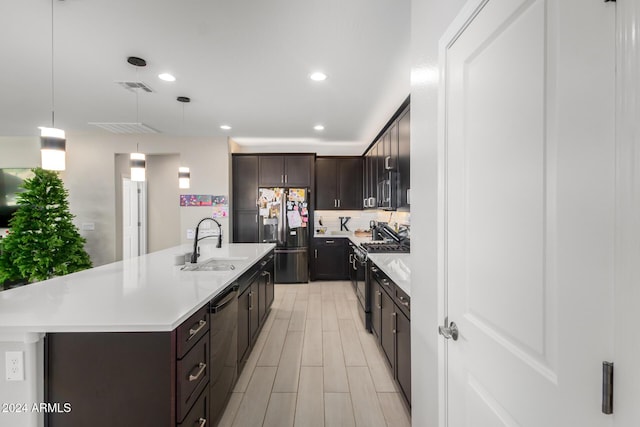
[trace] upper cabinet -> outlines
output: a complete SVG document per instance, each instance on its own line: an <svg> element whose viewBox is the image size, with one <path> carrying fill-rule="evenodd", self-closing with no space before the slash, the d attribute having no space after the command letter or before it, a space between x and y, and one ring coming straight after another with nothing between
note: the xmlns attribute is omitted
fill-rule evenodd
<svg viewBox="0 0 640 427"><path fill-rule="evenodd" d="M318 157L316 160L316 204L315 208L319 210L357 210L362 209L363 179L363 157Z"/></svg>
<svg viewBox="0 0 640 427"><path fill-rule="evenodd" d="M398 172L399 178L398 189L398 209L409 210L410 206L410 110L408 106L400 116L398 122Z"/></svg>
<svg viewBox="0 0 640 427"><path fill-rule="evenodd" d="M364 171L363 204L364 208L392 210L409 210L410 201L410 108L408 104L404 109L395 115L379 138L364 155L365 166Z"/></svg>
<svg viewBox="0 0 640 427"><path fill-rule="evenodd" d="M259 155L259 187L311 187L313 178L313 174L314 154L293 154L289 155Z"/></svg>

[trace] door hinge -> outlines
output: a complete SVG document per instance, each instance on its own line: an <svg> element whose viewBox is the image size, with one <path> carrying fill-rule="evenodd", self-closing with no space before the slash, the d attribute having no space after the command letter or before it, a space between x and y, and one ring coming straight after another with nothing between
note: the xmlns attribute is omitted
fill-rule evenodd
<svg viewBox="0 0 640 427"><path fill-rule="evenodd" d="M602 412L605 414L613 414L613 393L614 371L614 366L613 362L603 361L602 366Z"/></svg>

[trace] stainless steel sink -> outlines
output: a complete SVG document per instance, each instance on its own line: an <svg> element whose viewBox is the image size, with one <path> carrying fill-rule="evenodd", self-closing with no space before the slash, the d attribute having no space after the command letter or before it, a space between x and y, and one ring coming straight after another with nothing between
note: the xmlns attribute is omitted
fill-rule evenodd
<svg viewBox="0 0 640 427"><path fill-rule="evenodd" d="M211 259L201 263L191 264L187 264L180 269L183 271L209 271L207 272L216 271L230 271L235 269L235 266L227 260L217 259Z"/></svg>

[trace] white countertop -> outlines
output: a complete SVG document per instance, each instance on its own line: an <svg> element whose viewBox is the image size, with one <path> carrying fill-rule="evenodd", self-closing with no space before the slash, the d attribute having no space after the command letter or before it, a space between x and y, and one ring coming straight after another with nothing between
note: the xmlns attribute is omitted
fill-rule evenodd
<svg viewBox="0 0 640 427"><path fill-rule="evenodd" d="M379 253L375 254L369 253L368 258L372 260L375 264L409 296L411 295L411 271L410 254L404 253ZM334 234L330 232L323 234L315 233L314 238L347 238L357 245L364 243L372 242L371 237L357 237L350 233L341 232Z"/></svg>
<svg viewBox="0 0 640 427"><path fill-rule="evenodd" d="M171 331L214 297L274 248L275 244L226 244L221 248L215 248L215 239L200 241L201 253L199 264L212 257L233 258L234 270L220 272L192 271L181 271L179 266L174 266L175 256L192 251L192 245L186 244L131 259L109 264L41 282L0 292L0 333L53 332L122 332Z"/></svg>
<svg viewBox="0 0 640 427"><path fill-rule="evenodd" d="M411 296L411 269L410 254L406 253L380 253L376 254L368 254L368 258L379 268L401 289L409 296Z"/></svg>

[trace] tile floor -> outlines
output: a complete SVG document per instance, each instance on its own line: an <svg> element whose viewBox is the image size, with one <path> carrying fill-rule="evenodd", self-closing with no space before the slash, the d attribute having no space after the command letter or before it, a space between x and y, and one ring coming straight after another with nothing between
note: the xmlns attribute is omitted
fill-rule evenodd
<svg viewBox="0 0 640 427"><path fill-rule="evenodd" d="M350 282L333 281L294 285L276 285L274 304L232 395L219 426L224 427L285 426L312 426L407 427L411 425L410 416L399 395L389 370L372 335L364 330L356 310L356 298Z"/></svg>

